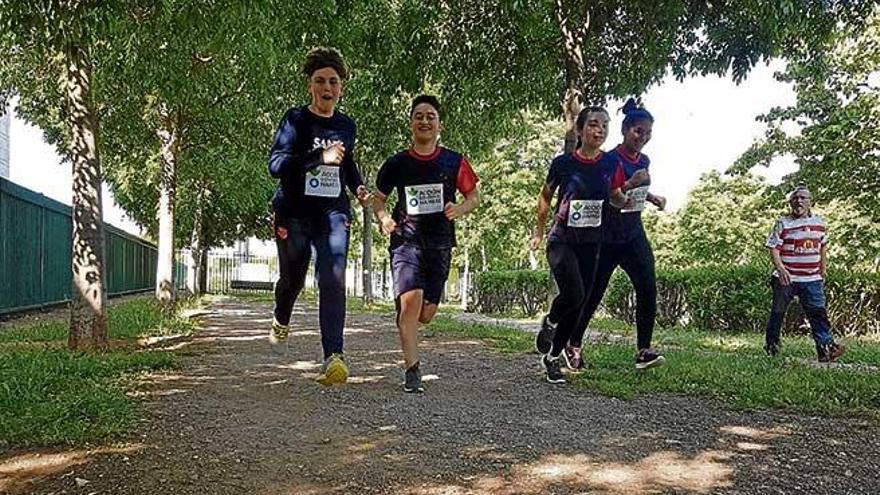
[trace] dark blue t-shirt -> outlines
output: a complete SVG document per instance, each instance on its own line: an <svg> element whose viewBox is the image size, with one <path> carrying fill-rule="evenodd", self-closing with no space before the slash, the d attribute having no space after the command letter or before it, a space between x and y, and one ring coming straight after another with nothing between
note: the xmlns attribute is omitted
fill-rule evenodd
<svg viewBox="0 0 880 495"><path fill-rule="evenodd" d="M617 157L609 153L602 153L593 159L588 159L577 152L557 156L551 164L546 181L546 186L552 190L558 190L553 225L548 236L548 242L573 243L592 243L601 242L603 234L605 220L604 207L609 201L609 191L622 185L623 177Z"/></svg>
<svg viewBox="0 0 880 495"><path fill-rule="evenodd" d="M645 235L641 217L641 209L634 211L624 209L608 208L606 213L608 220L605 232L605 243L626 243L641 235ZM640 153L636 156L628 156L621 145L607 153L614 156L621 165L626 180L630 179L639 169L649 169L650 161L646 155ZM650 180L639 187L626 194L632 197L639 196L643 205L650 182Z"/></svg>
<svg viewBox="0 0 880 495"><path fill-rule="evenodd" d="M342 212L350 215L349 198L345 191L346 185L353 194L363 182L361 175L353 159L356 131L356 125L352 119L337 111L330 117L321 117L311 112L306 105L289 109L279 124L270 152L268 168L271 176L280 180L272 201L273 209L280 216L290 218L313 218L332 212ZM345 155L340 165L323 165L321 151L340 141L345 147Z"/></svg>
<svg viewBox="0 0 880 495"><path fill-rule="evenodd" d="M457 152L438 146L432 155L419 155L413 149L401 151L386 160L378 172L376 182L377 190L387 197L394 190L398 193L392 216L398 226L391 236L391 247L404 243L430 248L450 248L456 245L454 221L448 219L443 211L445 203L456 202L456 192L469 193L474 189L479 180L465 157Z"/></svg>

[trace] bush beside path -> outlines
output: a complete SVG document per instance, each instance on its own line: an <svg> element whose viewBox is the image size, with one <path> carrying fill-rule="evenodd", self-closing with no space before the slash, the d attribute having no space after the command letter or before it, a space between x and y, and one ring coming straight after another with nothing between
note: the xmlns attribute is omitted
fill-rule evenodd
<svg viewBox="0 0 880 495"><path fill-rule="evenodd" d="M429 329L422 345L427 394L402 394L398 341L391 314L350 312L346 326L346 351L354 375L345 387L325 388L312 381L318 372L320 352L316 310L312 303L296 306L289 354L281 358L270 353L265 334L271 320L269 303L228 299L215 302L201 323L203 330L180 347L182 367L152 373L140 387L147 418L116 444L71 450L16 451L0 454L0 493L137 494L259 494L388 493L411 494L666 493L875 493L880 469L880 428L871 420L817 417L768 411L738 411L711 400L657 393L627 401L598 395L576 386L553 386L544 382L536 354L498 352L482 341Z"/></svg>

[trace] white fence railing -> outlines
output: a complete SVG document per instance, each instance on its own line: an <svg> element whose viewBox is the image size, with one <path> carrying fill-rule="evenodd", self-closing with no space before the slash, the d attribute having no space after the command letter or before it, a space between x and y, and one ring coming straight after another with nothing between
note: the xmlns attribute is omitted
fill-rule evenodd
<svg viewBox="0 0 880 495"><path fill-rule="evenodd" d="M278 276L278 257L257 256L245 254L208 253L205 292L217 294L232 292L232 281L274 283ZM378 270L375 264L372 273L372 294L375 299L388 300L393 299L393 285L391 271L386 262ZM345 275L347 296L364 297L364 280L361 259L349 260ZM462 288L471 277L461 276L457 267L453 267L446 285L444 300L461 302ZM307 273L305 287L317 289L317 282L313 262ZM183 250L178 253L178 259L185 264L190 264L189 250ZM470 289L469 284L466 290Z"/></svg>

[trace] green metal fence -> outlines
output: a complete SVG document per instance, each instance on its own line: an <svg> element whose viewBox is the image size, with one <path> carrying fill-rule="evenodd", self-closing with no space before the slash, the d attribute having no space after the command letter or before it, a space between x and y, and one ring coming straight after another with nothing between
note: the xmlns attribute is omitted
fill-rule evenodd
<svg viewBox="0 0 880 495"><path fill-rule="evenodd" d="M8 181L0 177L0 314L65 302L71 298L71 266L72 228L70 207ZM155 286L157 250L153 244L109 225L105 224L106 281L109 295L115 295L150 290ZM176 282L185 282L185 266L178 263L175 268Z"/></svg>

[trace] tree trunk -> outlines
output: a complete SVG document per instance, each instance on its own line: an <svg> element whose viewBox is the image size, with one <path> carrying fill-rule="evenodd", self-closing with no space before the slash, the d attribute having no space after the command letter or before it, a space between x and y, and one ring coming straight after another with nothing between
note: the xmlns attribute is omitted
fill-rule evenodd
<svg viewBox="0 0 880 495"><path fill-rule="evenodd" d="M105 346L107 340L105 244L101 191L102 177L97 145L97 135L98 125L91 94L91 61L83 49L74 43L65 48L66 65L67 109L72 138L71 151L73 192L72 202L72 296L68 345L69 349L87 349Z"/></svg>
<svg viewBox="0 0 880 495"><path fill-rule="evenodd" d="M365 304L372 304L374 300L372 278L372 229L371 225L372 209L368 206L363 206L363 231L362 236L363 250L362 254L363 274L363 287L364 285L363 299Z"/></svg>
<svg viewBox="0 0 880 495"><path fill-rule="evenodd" d="M208 255L209 249L206 245L202 249L200 256L200 263L199 272L198 285L202 294L207 293L209 290L207 283L208 263Z"/></svg>
<svg viewBox="0 0 880 495"><path fill-rule="evenodd" d="M461 289L460 300L461 298L460 306L462 311L467 311L468 307L469 290L470 282L470 269L469 248L465 247L464 256L464 262L463 275L461 278Z"/></svg>
<svg viewBox="0 0 880 495"><path fill-rule="evenodd" d="M156 297L164 311L171 311L176 297L173 277L174 259L174 210L176 190L176 163L179 146L179 129L168 113L167 109L162 109L163 126L155 132L161 143L161 169L159 185L159 191L160 195L158 213L159 222L157 274L156 281Z"/></svg>
<svg viewBox="0 0 880 495"><path fill-rule="evenodd" d="M197 193L196 203L196 209L194 215L193 226L190 249L190 270L188 274L187 286L191 294L197 297L203 294L204 288L202 284L202 275L201 273L203 265L202 259L203 249L203 227L204 193L200 189Z"/></svg>
<svg viewBox="0 0 880 495"><path fill-rule="evenodd" d="M555 0L555 13L562 35L562 42L565 77L564 86L561 96L561 103L566 129L564 150L567 154L575 150L577 138L575 123L578 114L583 107L583 78L584 70L583 45L590 21L590 15L586 13L583 23L574 23L570 14L566 12L564 0Z"/></svg>

